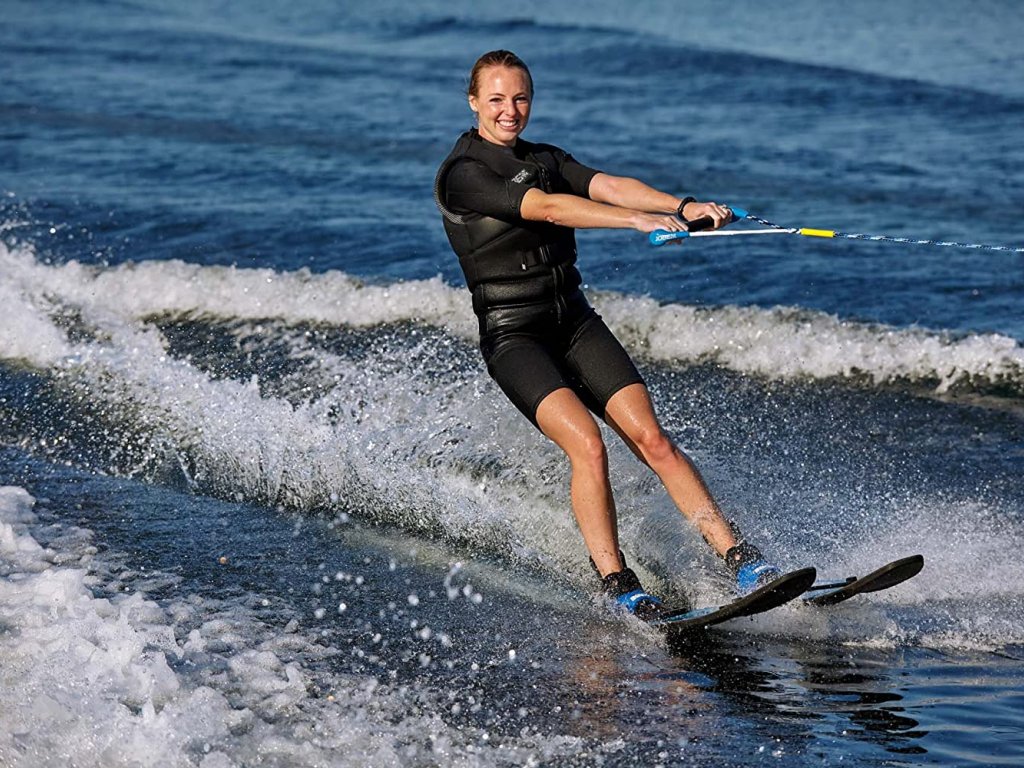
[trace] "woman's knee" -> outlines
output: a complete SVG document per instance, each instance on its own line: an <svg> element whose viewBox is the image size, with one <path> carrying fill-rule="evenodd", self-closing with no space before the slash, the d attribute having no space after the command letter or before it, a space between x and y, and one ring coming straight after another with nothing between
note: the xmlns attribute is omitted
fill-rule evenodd
<svg viewBox="0 0 1024 768"><path fill-rule="evenodd" d="M678 451L670 438L658 427L642 430L641 432L631 437L647 462L652 465L659 464L679 456Z"/></svg>
<svg viewBox="0 0 1024 768"><path fill-rule="evenodd" d="M601 434L595 423L593 430L585 430L565 449L573 465L583 467L591 471L607 472L607 450Z"/></svg>
<svg viewBox="0 0 1024 768"><path fill-rule="evenodd" d="M537 411L537 419L542 431L566 453L573 465L601 470L607 466L607 453L599 426L591 414L569 389L561 389L551 394L542 402Z"/></svg>

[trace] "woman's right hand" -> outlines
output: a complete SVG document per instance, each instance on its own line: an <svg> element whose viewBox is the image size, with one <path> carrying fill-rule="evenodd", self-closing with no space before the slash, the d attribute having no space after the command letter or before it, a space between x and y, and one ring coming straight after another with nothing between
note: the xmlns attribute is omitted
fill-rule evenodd
<svg viewBox="0 0 1024 768"><path fill-rule="evenodd" d="M701 202L693 201L684 206L683 214L688 221L695 221L704 218L710 218L713 222L710 229L718 229L734 220L732 212L727 206L713 202Z"/></svg>
<svg viewBox="0 0 1024 768"><path fill-rule="evenodd" d="M712 223L709 229L718 229L733 221L732 211L726 206L713 202L702 203L698 202L692 202L685 206L684 213L690 222L709 217ZM638 213L634 226L637 230L647 233L657 230L665 230L671 232L685 231L689 230L686 222L675 215L669 214L660 214Z"/></svg>

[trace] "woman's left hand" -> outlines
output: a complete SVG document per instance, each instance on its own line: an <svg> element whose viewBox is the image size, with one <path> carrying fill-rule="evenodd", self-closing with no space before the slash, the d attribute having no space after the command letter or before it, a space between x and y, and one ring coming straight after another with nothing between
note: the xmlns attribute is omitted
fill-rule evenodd
<svg viewBox="0 0 1024 768"><path fill-rule="evenodd" d="M713 202L691 202L684 206L682 213L687 221L694 221L706 217L711 219L713 223L711 229L717 229L729 223L733 220L733 215L731 210L724 205Z"/></svg>

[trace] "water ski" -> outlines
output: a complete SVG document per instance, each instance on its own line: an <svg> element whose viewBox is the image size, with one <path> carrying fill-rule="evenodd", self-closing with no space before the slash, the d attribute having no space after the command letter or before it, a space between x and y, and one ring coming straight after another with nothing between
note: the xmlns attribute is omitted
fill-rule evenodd
<svg viewBox="0 0 1024 768"><path fill-rule="evenodd" d="M804 594L812 585L816 577L815 568L805 568L786 573L764 586L744 596L723 605L689 610L681 610L663 615L647 622L673 636L685 635L736 618L762 613L784 604Z"/></svg>
<svg viewBox="0 0 1024 768"><path fill-rule="evenodd" d="M814 583L803 596L804 602L816 606L827 606L837 604L857 595L891 588L917 575L923 569L924 561L923 555L914 555L891 562L860 578L850 577L844 581Z"/></svg>

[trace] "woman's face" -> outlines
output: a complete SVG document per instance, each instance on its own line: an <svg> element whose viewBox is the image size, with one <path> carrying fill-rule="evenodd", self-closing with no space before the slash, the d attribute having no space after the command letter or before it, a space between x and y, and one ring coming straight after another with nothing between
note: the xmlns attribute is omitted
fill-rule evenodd
<svg viewBox="0 0 1024 768"><path fill-rule="evenodd" d="M526 73L518 67L492 66L481 70L477 92L468 96L470 108L477 114L479 134L490 142L506 146L513 146L517 138L527 125L530 112L531 100L530 83Z"/></svg>

